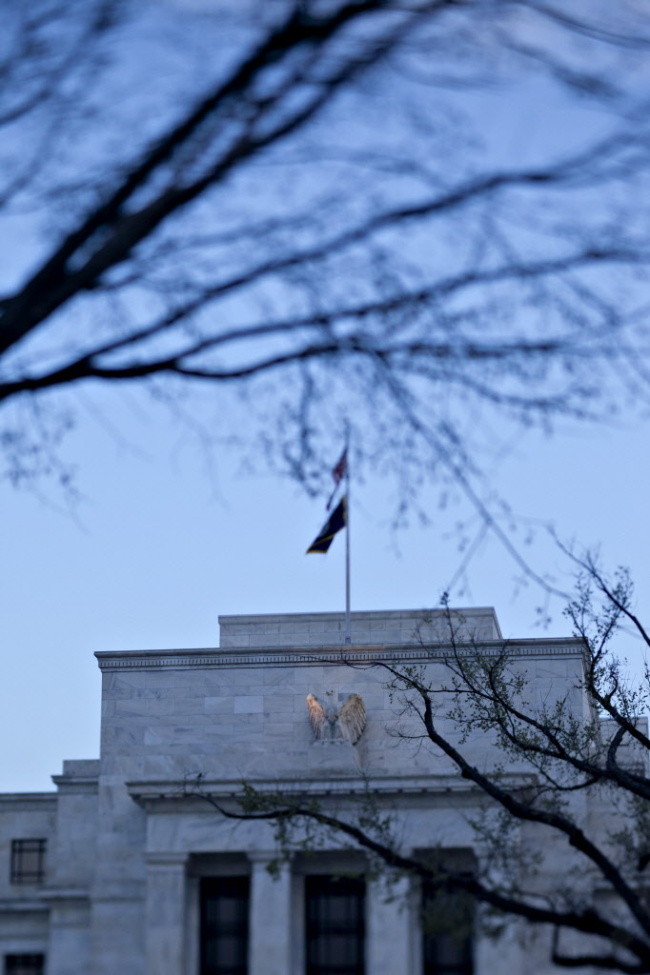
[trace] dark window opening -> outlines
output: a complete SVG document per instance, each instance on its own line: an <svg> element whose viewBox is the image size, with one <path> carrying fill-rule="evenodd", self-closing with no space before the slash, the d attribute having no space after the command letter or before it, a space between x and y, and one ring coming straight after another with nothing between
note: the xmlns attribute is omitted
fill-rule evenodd
<svg viewBox="0 0 650 975"><path fill-rule="evenodd" d="M365 947L365 881L361 878L312 875L305 877L306 942L306 975L364 975L365 967L364 951Z"/></svg>
<svg viewBox="0 0 650 975"><path fill-rule="evenodd" d="M200 888L201 910L201 928L200 975L248 975L248 951L250 882L248 877L216 877L202 879Z"/></svg>
<svg viewBox="0 0 650 975"><path fill-rule="evenodd" d="M39 884L44 882L45 873L46 839L23 839L12 841L11 852L11 864L10 879L12 884Z"/></svg>
<svg viewBox="0 0 650 975"><path fill-rule="evenodd" d="M473 907L471 902L461 894L435 893L431 885L425 882L422 888L423 971L423 975L473 975Z"/></svg>
<svg viewBox="0 0 650 975"><path fill-rule="evenodd" d="M4 975L44 975L45 955L33 953L31 954L9 954L4 956Z"/></svg>

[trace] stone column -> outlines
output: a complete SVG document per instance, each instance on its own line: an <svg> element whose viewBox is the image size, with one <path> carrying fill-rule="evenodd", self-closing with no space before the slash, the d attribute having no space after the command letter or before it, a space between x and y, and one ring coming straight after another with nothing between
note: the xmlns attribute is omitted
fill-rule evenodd
<svg viewBox="0 0 650 975"><path fill-rule="evenodd" d="M186 942L185 937L186 915L186 867L184 854L159 854L147 855L146 931L146 975L187 975L185 962Z"/></svg>
<svg viewBox="0 0 650 975"><path fill-rule="evenodd" d="M411 955L412 930L408 879L402 879L390 888L391 902L386 902L387 891L382 883L375 881L369 882L367 890L367 905L366 970L374 975L393 975L412 971Z"/></svg>
<svg viewBox="0 0 650 975"><path fill-rule="evenodd" d="M90 970L90 911L88 899L80 895L57 891L49 897L50 911L49 934L47 952L47 970L50 975L76 975Z"/></svg>
<svg viewBox="0 0 650 975"><path fill-rule="evenodd" d="M250 915L250 954L249 967L250 975L288 975L291 971L291 875L288 865L281 865L279 878L271 876L266 868L276 854L268 852L253 852L248 854L252 865Z"/></svg>
<svg viewBox="0 0 650 975"><path fill-rule="evenodd" d="M91 891L91 951L90 974L95 975L113 975L118 972L122 975L142 975L144 968L144 911L145 901L143 885L116 884L106 881L103 885L99 885Z"/></svg>

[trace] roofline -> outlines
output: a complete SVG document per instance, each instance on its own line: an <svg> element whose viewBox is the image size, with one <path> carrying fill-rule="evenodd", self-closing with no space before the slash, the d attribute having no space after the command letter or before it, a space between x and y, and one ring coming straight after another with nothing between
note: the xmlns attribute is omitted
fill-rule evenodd
<svg viewBox="0 0 650 975"><path fill-rule="evenodd" d="M430 662L457 653L468 657L475 651L474 644L433 644L422 646L410 644L395 644L351 646L339 645L280 647L244 647L114 651L99 651L95 653L100 670L213 667L268 666L307 666L315 663L340 664L355 663L369 666L388 661L406 663ZM486 641L481 643L481 651L494 656L507 647L514 657L569 656L582 655L586 647L584 639L572 637L546 639L536 638L512 641Z"/></svg>

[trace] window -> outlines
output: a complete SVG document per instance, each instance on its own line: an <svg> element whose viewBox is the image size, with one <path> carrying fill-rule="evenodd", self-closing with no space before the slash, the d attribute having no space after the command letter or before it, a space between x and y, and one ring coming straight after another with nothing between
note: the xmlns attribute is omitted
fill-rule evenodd
<svg viewBox="0 0 650 975"><path fill-rule="evenodd" d="M248 921L250 884L248 876L202 878L200 889L201 911L201 937L200 975L247 975L248 953Z"/></svg>
<svg viewBox="0 0 650 975"><path fill-rule="evenodd" d="M472 942L473 912L471 903L460 895L434 893L430 884L424 883L422 889L423 975L473 975L473 946Z"/></svg>
<svg viewBox="0 0 650 975"><path fill-rule="evenodd" d="M4 959L4 975L44 975L44 968L45 956L42 954L7 954Z"/></svg>
<svg viewBox="0 0 650 975"><path fill-rule="evenodd" d="M306 975L364 975L365 919L365 881L361 878L324 875L314 875L305 877L306 943Z"/></svg>
<svg viewBox="0 0 650 975"><path fill-rule="evenodd" d="M11 866L10 879L12 884L39 884L44 882L45 873L46 839L22 839L12 841L11 854Z"/></svg>

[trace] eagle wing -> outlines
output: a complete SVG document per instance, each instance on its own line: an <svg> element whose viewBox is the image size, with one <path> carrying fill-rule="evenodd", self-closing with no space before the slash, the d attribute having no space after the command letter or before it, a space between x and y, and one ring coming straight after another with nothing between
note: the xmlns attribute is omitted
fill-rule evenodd
<svg viewBox="0 0 650 975"><path fill-rule="evenodd" d="M306 699L310 722L316 739L319 740L323 738L326 721L326 717L324 709L316 697L309 693Z"/></svg>
<svg viewBox="0 0 650 975"><path fill-rule="evenodd" d="M365 728L366 722L366 712L363 700L359 694L352 693L340 709L338 717L342 732L344 738L351 742L352 745L356 745L362 734Z"/></svg>

